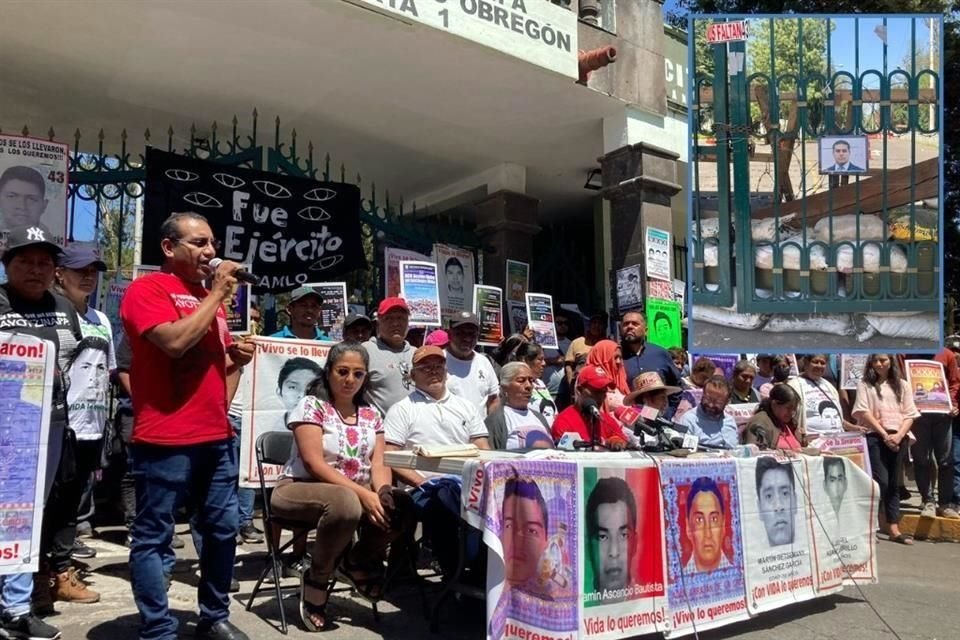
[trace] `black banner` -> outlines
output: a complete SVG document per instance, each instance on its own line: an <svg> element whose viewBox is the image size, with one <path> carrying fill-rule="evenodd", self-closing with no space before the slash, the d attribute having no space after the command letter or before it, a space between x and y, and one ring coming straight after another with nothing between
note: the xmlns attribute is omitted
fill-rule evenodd
<svg viewBox="0 0 960 640"><path fill-rule="evenodd" d="M143 219L142 263L161 266L164 259L160 246L159 231L162 222L173 212L193 211L207 217L216 238L221 241L220 257L247 265L261 279L254 289L256 293L289 291L304 283L331 280L336 276L366 266L361 242L359 189L356 185L324 182L223 165L151 149L146 153L146 188Z"/></svg>

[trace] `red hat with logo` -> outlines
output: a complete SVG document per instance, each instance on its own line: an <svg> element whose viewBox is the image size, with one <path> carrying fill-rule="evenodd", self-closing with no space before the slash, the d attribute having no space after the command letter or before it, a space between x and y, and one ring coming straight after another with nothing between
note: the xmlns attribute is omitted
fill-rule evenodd
<svg viewBox="0 0 960 640"><path fill-rule="evenodd" d="M586 387L594 391L603 391L614 387L616 383L605 371L602 367L596 366L586 366L581 370L577 379L577 387Z"/></svg>
<svg viewBox="0 0 960 640"><path fill-rule="evenodd" d="M409 313L409 308L405 300L400 297L388 297L381 301L378 307L377 316L381 317L393 310L400 309L408 313Z"/></svg>

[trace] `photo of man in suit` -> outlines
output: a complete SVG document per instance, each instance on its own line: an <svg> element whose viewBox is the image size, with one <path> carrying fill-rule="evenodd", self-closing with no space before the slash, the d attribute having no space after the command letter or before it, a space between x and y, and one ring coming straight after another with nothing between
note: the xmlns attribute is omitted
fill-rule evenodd
<svg viewBox="0 0 960 640"><path fill-rule="evenodd" d="M851 148L849 143L845 140L838 140L833 143L832 149L834 161L833 165L827 167L826 172L831 173L851 173L864 172L863 168L851 162L850 155Z"/></svg>

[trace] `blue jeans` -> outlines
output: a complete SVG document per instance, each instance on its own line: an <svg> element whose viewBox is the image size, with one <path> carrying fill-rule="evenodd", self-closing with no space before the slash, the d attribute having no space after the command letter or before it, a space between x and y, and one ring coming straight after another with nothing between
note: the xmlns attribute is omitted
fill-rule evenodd
<svg viewBox="0 0 960 640"><path fill-rule="evenodd" d="M241 527L248 524L252 523L253 517L254 506L256 495L256 490L247 488L238 488L239 512L239 522ZM234 430L235 434L234 440L238 461L240 456L241 436L241 418L230 415L229 421Z"/></svg>
<svg viewBox="0 0 960 640"><path fill-rule="evenodd" d="M177 620L170 614L163 576L172 564L173 552L170 545L174 534L174 514L177 507L188 493L196 511L195 526L203 542L199 557L201 574L198 590L201 627L228 619L229 587L233 572L238 524L237 484L238 464L236 448L232 440L180 447L137 445L131 446L132 470L136 487L137 514L133 523L130 568L134 598L141 616L140 638L144 640L171 640L177 637Z"/></svg>

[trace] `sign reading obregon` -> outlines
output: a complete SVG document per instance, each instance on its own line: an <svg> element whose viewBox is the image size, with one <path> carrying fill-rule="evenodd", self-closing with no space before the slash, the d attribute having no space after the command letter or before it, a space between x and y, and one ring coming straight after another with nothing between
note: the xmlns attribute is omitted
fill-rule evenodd
<svg viewBox="0 0 960 640"><path fill-rule="evenodd" d="M445 31L572 78L578 78L577 18L574 12L543 0L344 0L357 5Z"/></svg>

